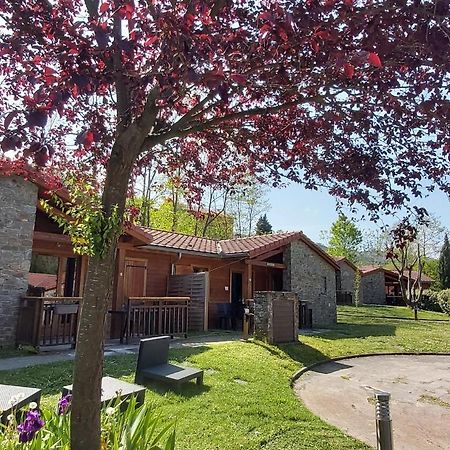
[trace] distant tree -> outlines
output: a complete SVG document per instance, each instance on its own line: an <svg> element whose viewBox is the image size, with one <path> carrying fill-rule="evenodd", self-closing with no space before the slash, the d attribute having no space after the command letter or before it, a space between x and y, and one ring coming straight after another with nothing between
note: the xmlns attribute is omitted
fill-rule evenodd
<svg viewBox="0 0 450 450"><path fill-rule="evenodd" d="M345 257L354 263L357 263L359 248L362 242L362 233L351 220L347 218L344 214L340 214L337 220L331 225L330 236L328 246L328 252L332 255Z"/></svg>
<svg viewBox="0 0 450 450"><path fill-rule="evenodd" d="M263 185L257 183L250 179L247 185L239 186L235 187L232 194L230 195L227 213L234 217L235 233L238 237L251 236L255 231L255 223L256 217L260 216L265 211L270 210L270 204L267 199L267 188Z"/></svg>
<svg viewBox="0 0 450 450"><path fill-rule="evenodd" d="M444 240L444 243L441 250L439 259L438 270L438 278L441 289L450 289L450 246L448 236L446 233Z"/></svg>
<svg viewBox="0 0 450 450"><path fill-rule="evenodd" d="M403 301L414 311L414 319L418 320L418 312L423 295L424 288L422 282L425 255L425 249L418 238L418 229L416 225L410 223L409 219L405 219L390 231L390 242L387 249L386 257L393 265L397 273Z"/></svg>
<svg viewBox="0 0 450 450"><path fill-rule="evenodd" d="M256 234L259 235L271 234L272 232L272 226L269 222L266 214L263 214L258 220L256 226Z"/></svg>

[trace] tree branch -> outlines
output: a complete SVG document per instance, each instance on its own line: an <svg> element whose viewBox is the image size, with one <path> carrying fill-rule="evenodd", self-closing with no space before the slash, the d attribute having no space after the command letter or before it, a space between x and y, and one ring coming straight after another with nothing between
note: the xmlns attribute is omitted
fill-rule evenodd
<svg viewBox="0 0 450 450"><path fill-rule="evenodd" d="M98 13L99 0L85 0L85 4L89 14L91 18L95 17L99 14Z"/></svg>
<svg viewBox="0 0 450 450"><path fill-rule="evenodd" d="M314 97L297 99L297 100L281 104L274 106L254 108L229 114L221 117L217 117L208 121L200 123L189 128L180 130L172 129L165 133L158 135L149 136L144 144L144 145L149 146L161 144L170 139L187 136L194 133L211 129L228 121L254 116L261 116L286 110L301 104L313 102L323 102L324 97L319 95Z"/></svg>

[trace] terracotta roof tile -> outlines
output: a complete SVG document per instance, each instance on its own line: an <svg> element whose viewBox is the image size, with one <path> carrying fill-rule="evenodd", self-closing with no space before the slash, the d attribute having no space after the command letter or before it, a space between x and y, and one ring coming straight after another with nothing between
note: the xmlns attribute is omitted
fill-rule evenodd
<svg viewBox="0 0 450 450"><path fill-rule="evenodd" d="M217 241L211 239L187 235L179 233L158 230L154 230L142 227L138 227L148 235L151 239L150 245L155 247L168 248L176 250L181 250L190 251L213 254L217 254Z"/></svg>
<svg viewBox="0 0 450 450"><path fill-rule="evenodd" d="M39 288L43 288L47 291L54 289L56 289L57 281L57 276L52 274L29 273L28 278L28 284L34 287Z"/></svg>
<svg viewBox="0 0 450 450"><path fill-rule="evenodd" d="M275 234L254 236L242 238L223 240L219 242L222 248L222 252L226 254L243 253L259 250L263 250L275 244L281 244L282 246L283 241L288 240L299 233L294 232L290 232L286 233L279 233Z"/></svg>
<svg viewBox="0 0 450 450"><path fill-rule="evenodd" d="M397 275L397 271L393 269L391 269L385 268L381 266L371 265L366 265L368 266L364 266L360 267L360 270L364 276L365 275L378 271L383 271L392 275L398 276ZM421 277L422 282L429 283L430 283L434 282L434 280L423 273ZM413 280L417 279L418 275L418 271L412 271L411 276ZM405 270L404 272L403 272L407 277L407 273Z"/></svg>
<svg viewBox="0 0 450 450"><path fill-rule="evenodd" d="M143 227L138 227L148 238L151 241L147 247L176 251L187 251L199 253L210 256L215 255L219 257L236 257L240 256L249 257L254 257L286 245L297 239L301 240L318 254L329 262L333 267L338 268L338 266L332 258L318 246L301 232L290 232L231 239L223 240L217 240L206 238L191 236L179 233L159 230L155 230Z"/></svg>

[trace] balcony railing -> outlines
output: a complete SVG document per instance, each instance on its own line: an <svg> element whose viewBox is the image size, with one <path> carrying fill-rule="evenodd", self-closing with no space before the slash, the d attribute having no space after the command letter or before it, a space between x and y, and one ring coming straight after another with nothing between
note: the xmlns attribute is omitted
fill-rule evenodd
<svg viewBox="0 0 450 450"><path fill-rule="evenodd" d="M81 297L22 297L19 320L17 331L17 344L31 345L37 347L44 346L65 345L69 344L75 346L77 329L79 304Z"/></svg>
<svg viewBox="0 0 450 450"><path fill-rule="evenodd" d="M42 347L60 345L71 345L75 347L78 322L79 303L83 299L79 297L28 297L22 297L16 341L17 345L31 345L37 347ZM188 327L188 311L190 297L130 297L127 301L125 310L109 312L119 316L121 325L120 330L121 343L125 339L127 343L131 340L160 335L187 335Z"/></svg>
<svg viewBox="0 0 450 450"><path fill-rule="evenodd" d="M125 339L127 343L131 340L160 335L187 335L188 327L188 308L190 297L128 297L127 307L125 313L126 324L125 329Z"/></svg>

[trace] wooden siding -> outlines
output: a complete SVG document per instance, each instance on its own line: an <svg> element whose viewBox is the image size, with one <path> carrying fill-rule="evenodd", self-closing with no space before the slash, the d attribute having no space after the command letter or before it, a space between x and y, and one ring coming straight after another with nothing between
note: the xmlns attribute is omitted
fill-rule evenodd
<svg viewBox="0 0 450 450"><path fill-rule="evenodd" d="M208 321L207 317L208 313L208 298L209 290L208 275L207 271L202 273L197 273L181 275L173 275L169 276L168 295L171 297L190 297L189 308L189 331L206 331L208 327Z"/></svg>

